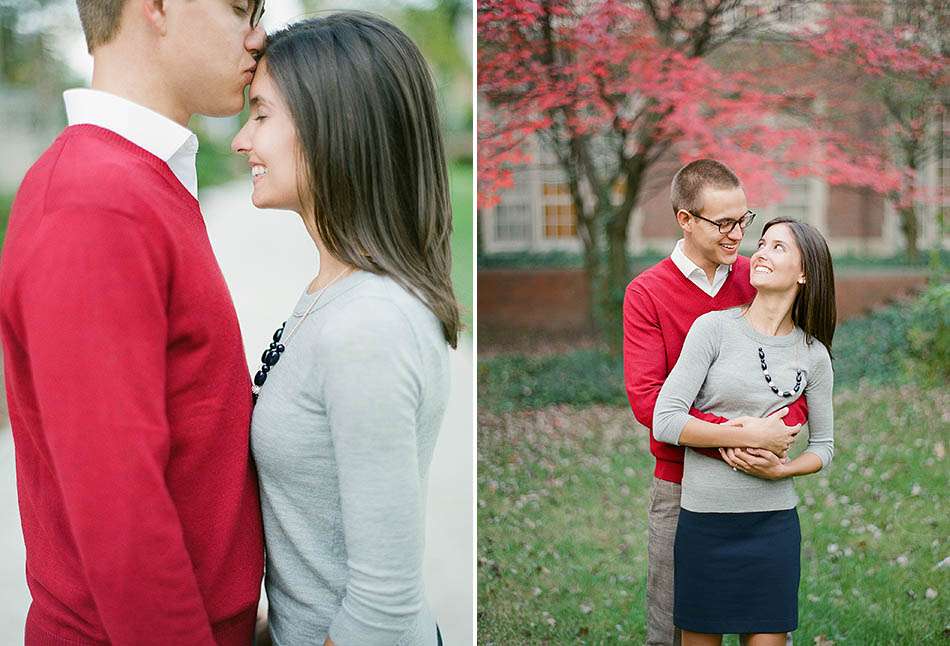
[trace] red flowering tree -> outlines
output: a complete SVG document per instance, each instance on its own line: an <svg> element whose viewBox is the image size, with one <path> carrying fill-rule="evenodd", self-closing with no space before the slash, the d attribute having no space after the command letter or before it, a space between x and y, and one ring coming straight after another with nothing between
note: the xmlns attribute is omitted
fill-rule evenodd
<svg viewBox="0 0 950 646"><path fill-rule="evenodd" d="M620 304L629 274L626 255L628 223L633 210L643 198L648 170L664 156L675 155L683 162L699 157L720 158L737 172L757 204L781 197L776 177L824 176L830 183L868 186L883 193L899 189L900 175L879 148L830 129L815 109L815 92L798 84L792 89L787 79L796 67L802 76L815 72L815 58L806 58L794 37L768 31L788 9L802 7L801 0L775 1L767 5L739 0L480 0L478 12L478 87L483 102L479 123L479 192L481 206L489 206L512 180L511 167L524 162L535 143L553 153L566 176L576 213L578 235L583 244L585 267L594 296L594 321L611 342L619 339ZM769 56L759 60L754 51L767 39Z"/></svg>
<svg viewBox="0 0 950 646"><path fill-rule="evenodd" d="M947 95L948 31L950 27L950 5L932 0L904 0L889 3L889 19L886 23L873 14L868 15L864 4L838 5L836 11L801 38L816 59L824 64L824 79L833 79L836 87L848 87L853 90L844 94L828 86L825 91L839 129L846 129L846 123L862 120L869 104L878 106L883 116L873 134L873 142L887 151L899 173L899 183L885 193L898 213L908 256L912 261L918 258L918 226L921 206L943 200L942 185L925 187L919 182L922 165L938 158L940 137L934 136L933 129L940 124ZM938 208L938 241L942 239L942 215Z"/></svg>

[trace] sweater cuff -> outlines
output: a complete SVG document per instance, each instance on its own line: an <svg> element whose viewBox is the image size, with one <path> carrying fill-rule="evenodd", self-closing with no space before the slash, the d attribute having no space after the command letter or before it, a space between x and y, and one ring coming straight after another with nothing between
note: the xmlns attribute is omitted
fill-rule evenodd
<svg viewBox="0 0 950 646"><path fill-rule="evenodd" d="M395 644L401 644L405 642L405 633L411 631L412 627L401 631L383 628L360 621L349 612L344 603L332 621L327 634L336 646L391 646Z"/></svg>
<svg viewBox="0 0 950 646"><path fill-rule="evenodd" d="M690 419L690 415L685 412L678 412L665 415L654 415L654 424L653 433L654 437L657 441L679 446L679 439L683 430Z"/></svg>
<svg viewBox="0 0 950 646"><path fill-rule="evenodd" d="M810 452L817 455L822 465L822 469L826 468L831 463L833 456L833 449L825 445L810 445L805 448L803 452Z"/></svg>

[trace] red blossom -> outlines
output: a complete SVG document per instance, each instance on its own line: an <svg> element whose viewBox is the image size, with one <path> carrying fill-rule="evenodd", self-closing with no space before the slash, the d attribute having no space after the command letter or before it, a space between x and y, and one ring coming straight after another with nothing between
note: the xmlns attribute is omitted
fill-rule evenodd
<svg viewBox="0 0 950 646"><path fill-rule="evenodd" d="M648 135L654 142L670 143L683 162L700 155L716 157L734 168L758 203L779 200L778 177L821 176L831 183L869 187L883 194L898 195L906 184L885 138L886 118L863 129L841 127L847 101L859 102L852 88L833 90L833 79L824 78L825 85L792 84L790 75L826 72L828 62L844 58L858 64L866 78L897 73L942 80L946 73L946 60L928 53L904 27L889 29L874 21L837 9L798 42L787 46L797 52L788 59L750 70L691 55L677 44L677 34L665 40L658 35L655 20L636 3L609 0L593 3L570 0L480 0L478 7L478 85L487 106L479 123L479 205L487 206L511 179L511 168L528 160L525 153L535 134L556 130L571 137L627 137L626 155L638 152L638 135ZM691 2L680 5L679 23L688 27L698 11ZM669 19L671 5L660 2L660 19ZM906 127L923 127L926 121L915 120Z"/></svg>

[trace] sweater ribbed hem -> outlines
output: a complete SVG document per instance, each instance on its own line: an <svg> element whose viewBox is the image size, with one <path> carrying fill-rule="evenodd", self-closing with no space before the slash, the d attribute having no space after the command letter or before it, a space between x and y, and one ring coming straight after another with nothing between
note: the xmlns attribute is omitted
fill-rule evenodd
<svg viewBox="0 0 950 646"><path fill-rule="evenodd" d="M167 163L155 155L111 130L90 124L80 124L67 127L59 136L65 140L78 136L90 136L94 138L109 142L150 165L165 179L177 196L192 208L199 209L199 204L197 200L173 173Z"/></svg>
<svg viewBox="0 0 950 646"><path fill-rule="evenodd" d="M223 620L212 625L212 630L217 646L252 646L257 614L257 609L256 605L247 608L230 618ZM70 636L58 635L51 627L43 625L32 605L26 620L24 646L110 646L110 642L85 638L78 636Z"/></svg>
<svg viewBox="0 0 950 646"><path fill-rule="evenodd" d="M358 620L344 608L337 614L328 630L328 637L338 646L360 646L372 644L390 644L394 646L435 646L438 640L436 623L428 606L423 603L423 606L413 619L411 625L399 633L387 628L369 625Z"/></svg>
<svg viewBox="0 0 950 646"><path fill-rule="evenodd" d="M654 472L654 476L659 479L677 484L681 484L683 475L683 462L673 462L657 458L657 460Z"/></svg>
<svg viewBox="0 0 950 646"><path fill-rule="evenodd" d="M737 275L737 269L741 271L745 270L745 275L748 276L748 265L742 266L742 262L750 263L750 259L743 256L738 256L736 261L730 267L730 269L723 283L715 295L711 295L705 292L680 270L673 261L671 256L667 256L657 265L665 265L664 269L676 277L676 279L687 285L694 290L694 297L699 298L704 297L710 301L718 301L723 294L727 294L730 292L726 288L738 279L733 278ZM721 309L718 306L714 306L711 311ZM748 302L751 302L751 297Z"/></svg>
<svg viewBox="0 0 950 646"><path fill-rule="evenodd" d="M249 646L253 643L257 617L257 605L249 607L232 617L218 622L212 625L212 631L218 646Z"/></svg>

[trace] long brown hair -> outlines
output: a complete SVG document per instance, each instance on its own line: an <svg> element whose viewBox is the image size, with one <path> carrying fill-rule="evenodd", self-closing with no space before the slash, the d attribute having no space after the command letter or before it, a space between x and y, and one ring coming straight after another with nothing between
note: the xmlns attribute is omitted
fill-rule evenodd
<svg viewBox="0 0 950 646"><path fill-rule="evenodd" d="M265 56L268 69L288 106L298 134L298 145L305 181L301 182L301 203L313 207L315 229L332 256L363 270L390 277L425 302L441 323L446 341L456 348L461 325L459 311L451 281L451 247L452 217L445 159L435 94L429 68L415 44L395 26L380 17L365 12L342 12L298 22L269 36Z"/></svg>
<svg viewBox="0 0 950 646"><path fill-rule="evenodd" d="M831 254L824 238L815 227L792 218L779 217L771 220L764 225L762 235L773 225L784 224L790 229L800 252L806 282L800 286L792 307L792 322L804 331L808 344L814 337L823 343L831 356L832 342L836 325L836 306L834 272Z"/></svg>

